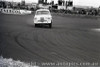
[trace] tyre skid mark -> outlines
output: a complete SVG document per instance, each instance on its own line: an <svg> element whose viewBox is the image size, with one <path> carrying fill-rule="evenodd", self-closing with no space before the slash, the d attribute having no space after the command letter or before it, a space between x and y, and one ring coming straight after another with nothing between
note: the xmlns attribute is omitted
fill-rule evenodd
<svg viewBox="0 0 100 67"><path fill-rule="evenodd" d="M53 61L50 59L48 59L42 56L41 56L38 54L30 50L26 47L22 45L19 41L20 40L18 40L21 35L22 34L24 33L22 33L18 34L16 37L15 35L15 39L16 43L24 49L31 53L32 54L33 54L39 57L40 59L41 57L44 61L44 59L46 60Z"/></svg>
<svg viewBox="0 0 100 67"><path fill-rule="evenodd" d="M49 39L45 37L45 33L43 36L44 37L43 40L44 38L45 43L49 43L49 46L47 46L53 48L50 50L52 50L57 53L56 57L60 58L64 61L68 61L70 59L68 58L67 58L62 55L60 55L62 54L58 52L60 51L61 52L63 50L59 50L62 48L56 46L58 45L58 44L49 40ZM49 36L51 36L50 34ZM56 36L58 36L57 34ZM46 40L47 41L45 41L45 40ZM56 47L58 48L55 48Z"/></svg>
<svg viewBox="0 0 100 67"><path fill-rule="evenodd" d="M68 47L67 48L63 46L63 49L60 47L55 48L55 50L59 49L58 51L61 49L61 51L64 51L67 52L64 50L63 49L67 49L70 50L70 52L72 52L75 53L76 56L73 56L72 53L69 53L73 57L79 56L81 58L81 60L86 61L83 59L82 58L85 58L88 57L89 58L90 57L81 53L80 55L78 52L76 53L76 51L73 51L74 50L68 49ZM59 40L59 38L58 38L60 36L60 37L63 37L61 35L58 35L56 34L56 37L57 37L56 43L48 39L50 39L45 37L46 34L44 34L44 39L47 40L48 43L50 43L52 46L51 46L53 49L54 45L59 45L60 43L62 46L63 44L61 44L62 43L63 43L62 40ZM59 57L62 53L57 52L59 54ZM95 58L92 58L92 60L96 60ZM77 60L80 59L77 57ZM57 44L57 40L58 40L58 44ZM50 37L51 35L49 35ZM64 57L64 56L61 56ZM67 61L68 61L68 58ZM76 45L78 47L77 45ZM48 34L48 33L47 33ZM71 39L71 38L70 38ZM60 42L61 42L61 43ZM81 58L82 57L82 58ZM91 59L91 58L90 58ZM65 59L64 59L65 60Z"/></svg>
<svg viewBox="0 0 100 67"><path fill-rule="evenodd" d="M62 34L61 37L66 37L62 39L62 41L66 41L69 42L70 45L67 45L68 47L67 48L65 48L65 46L63 46L65 49L68 49L68 47L70 47L69 51L70 50L70 52L73 52L73 55L72 55L73 57L77 57L77 59L81 58L82 61L86 61L87 60L86 58L88 58L88 61L91 61L91 60L97 60L93 56L91 56L92 58L90 58L89 53L87 54L87 52L83 50L88 49L88 48L84 48L84 47L79 46L77 44L80 44L79 42L75 41L75 38L72 37L70 38L68 36ZM73 33L70 33L71 36L74 35L75 37L80 37L81 35L76 34L75 33L73 34ZM70 42L70 40L73 41L76 43L75 45L72 44L72 42ZM71 50L73 48L75 49L75 51L74 50ZM69 41L65 39L70 39ZM82 38L83 39L84 37ZM71 46L71 45L73 45ZM84 59L85 58L85 60ZM66 34L66 33L65 33ZM76 39L77 40L77 39ZM61 41L60 41L61 42ZM63 42L62 43L63 43ZM82 43L81 43L82 44ZM63 44L62 44L63 45ZM80 47L81 47L81 48ZM71 53L72 54L72 53ZM91 60L90 59L91 59Z"/></svg>

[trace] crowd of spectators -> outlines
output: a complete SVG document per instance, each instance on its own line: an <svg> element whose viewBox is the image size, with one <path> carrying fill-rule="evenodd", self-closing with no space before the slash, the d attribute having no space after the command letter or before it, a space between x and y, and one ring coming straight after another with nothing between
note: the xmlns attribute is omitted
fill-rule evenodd
<svg viewBox="0 0 100 67"><path fill-rule="evenodd" d="M70 14L74 14L83 15L87 15L100 16L100 9L98 8L99 9L95 8L86 9L80 8L82 9L78 8L80 9L73 8L73 10L69 10L59 9L61 10L55 9L50 9L51 12L57 13Z"/></svg>
<svg viewBox="0 0 100 67"><path fill-rule="evenodd" d="M100 7L98 8L93 8L93 7L85 9L83 8L79 8L73 7L73 9L71 10L66 9L62 9L58 10L57 8L57 4L56 6L53 7L53 6L50 7L50 11L56 13L70 14L75 14L79 15L77 14L82 15L87 15L100 16ZM0 1L0 8L9 8L18 9L22 9L34 11L38 8L36 4L36 8L35 9L33 8L28 9L28 6L24 4L24 6L22 3L22 5L19 3L15 3L14 2L15 6L11 4L13 3L7 2L6 2Z"/></svg>

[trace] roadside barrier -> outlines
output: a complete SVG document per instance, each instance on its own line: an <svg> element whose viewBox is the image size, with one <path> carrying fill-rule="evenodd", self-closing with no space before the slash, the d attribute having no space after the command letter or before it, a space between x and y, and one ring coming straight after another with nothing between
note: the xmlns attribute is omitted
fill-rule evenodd
<svg viewBox="0 0 100 67"><path fill-rule="evenodd" d="M31 14L32 12L28 10L23 10L13 9L9 9L5 8L7 9L0 8L0 12L6 14L20 14L18 15L25 14Z"/></svg>
<svg viewBox="0 0 100 67"><path fill-rule="evenodd" d="M20 10L20 13L23 14L31 14L32 12L33 11L25 10Z"/></svg>

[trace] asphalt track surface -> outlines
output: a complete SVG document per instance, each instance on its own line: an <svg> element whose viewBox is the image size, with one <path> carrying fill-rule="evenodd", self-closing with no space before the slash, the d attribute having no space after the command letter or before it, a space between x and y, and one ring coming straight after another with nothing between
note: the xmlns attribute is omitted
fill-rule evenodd
<svg viewBox="0 0 100 67"><path fill-rule="evenodd" d="M100 62L100 32L93 29L97 29L100 28L100 18L94 17L85 17L67 16L61 16L53 14L52 13L53 19L53 26L52 28L48 28L48 26L42 26L34 27L33 19L34 15L8 15L0 14L0 55L1 55L6 58L12 58L15 60L19 60L29 62L67 62Z"/></svg>

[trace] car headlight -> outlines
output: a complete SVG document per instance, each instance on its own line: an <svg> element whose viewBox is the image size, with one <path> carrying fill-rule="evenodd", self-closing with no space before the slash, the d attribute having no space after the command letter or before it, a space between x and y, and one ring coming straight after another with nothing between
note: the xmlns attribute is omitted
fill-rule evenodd
<svg viewBox="0 0 100 67"><path fill-rule="evenodd" d="M53 19L51 17L47 17L47 19Z"/></svg>

